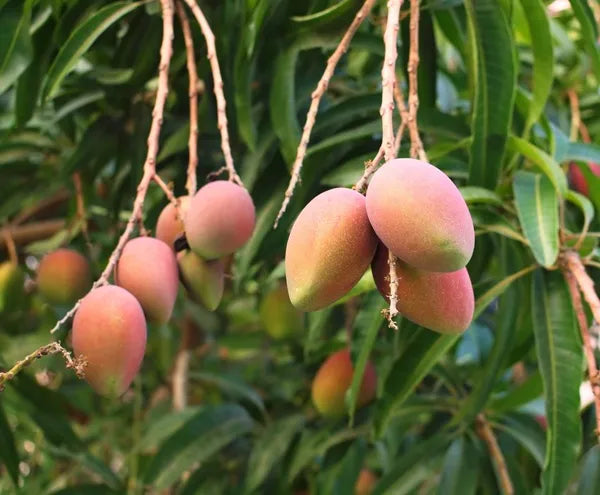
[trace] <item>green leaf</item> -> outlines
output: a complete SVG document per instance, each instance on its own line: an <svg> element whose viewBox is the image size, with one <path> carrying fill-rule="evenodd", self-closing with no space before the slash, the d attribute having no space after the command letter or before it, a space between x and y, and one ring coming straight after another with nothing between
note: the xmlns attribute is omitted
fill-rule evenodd
<svg viewBox="0 0 600 495"><path fill-rule="evenodd" d="M511 150L522 154L539 168L550 180L561 197L565 195L567 190L567 181L564 173L557 162L549 155L534 145L523 139L511 135L508 141L508 145Z"/></svg>
<svg viewBox="0 0 600 495"><path fill-rule="evenodd" d="M354 364L354 370L351 386L347 393L346 401L350 415L349 422L351 426L354 421L354 417L365 370L367 365L368 359L373 347L379 331L384 320L381 315L381 311L384 306L384 302L378 293L373 292L371 297L365 298L366 303L364 308L358 313L355 324L356 331L354 337L357 332L361 332L358 344L358 356ZM354 350L356 346L353 338L352 346Z"/></svg>
<svg viewBox="0 0 600 495"><path fill-rule="evenodd" d="M494 211L477 207L471 207L471 214L475 225L477 229L489 232L493 232L528 245L528 241L517 231L515 226L504 216Z"/></svg>
<svg viewBox="0 0 600 495"><path fill-rule="evenodd" d="M577 495L594 495L600 492L600 445L595 445L586 453L583 462L583 467L579 478L579 482L577 490Z"/></svg>
<svg viewBox="0 0 600 495"><path fill-rule="evenodd" d="M247 493L251 492L260 486L274 466L281 462L294 436L304 425L304 417L300 415L293 415L295 416L286 417L273 423L268 426L255 442L248 462L247 475L245 484Z"/></svg>
<svg viewBox="0 0 600 495"><path fill-rule="evenodd" d="M537 371L528 376L527 380L515 388L513 388L503 395L495 398L489 403L489 408L493 411L500 413L514 410L538 398L542 395L543 391L542 379L540 373Z"/></svg>
<svg viewBox="0 0 600 495"><path fill-rule="evenodd" d="M544 442L544 433L539 424L534 418L529 415L521 413L513 413L504 417L502 423L493 425L498 429L507 433L520 443L533 457L539 466L543 468L546 454L546 446Z"/></svg>
<svg viewBox="0 0 600 495"><path fill-rule="evenodd" d="M326 323L328 322L329 318L333 312L333 307L331 306L320 310L308 313L308 331L306 339L304 339L304 356L306 360L311 355L314 350L318 349L319 344L326 330Z"/></svg>
<svg viewBox="0 0 600 495"><path fill-rule="evenodd" d="M155 489L161 490L170 486L190 467L207 459L237 438L251 430L253 422L244 409L234 405L222 405L220 406L208 406L187 422L163 443L161 447L148 466L145 475L145 482L153 485Z"/></svg>
<svg viewBox="0 0 600 495"><path fill-rule="evenodd" d="M74 485L49 493L49 495L78 495L82 494L91 495L118 495L122 493L122 491L117 491L112 489L108 486L103 484L81 484L77 485Z"/></svg>
<svg viewBox="0 0 600 495"><path fill-rule="evenodd" d="M28 67L33 58L33 48L29 31L30 27L32 4L33 0L25 0L20 7L16 7L19 2L13 2L3 9L0 18L0 94L10 87Z"/></svg>
<svg viewBox="0 0 600 495"><path fill-rule="evenodd" d="M546 7L541 0L521 0L522 7L529 27L532 51L534 59L532 80L533 90L525 127L527 131L540 116L551 92L553 81L553 46L550 29L550 25L546 11Z"/></svg>
<svg viewBox="0 0 600 495"><path fill-rule="evenodd" d="M443 335L424 329L410 341L401 356L397 359L389 373L385 382L384 391L382 395L385 399L380 409L379 416L378 432L382 433L386 428L390 420L421 381L452 345L458 340L459 336L455 335Z"/></svg>
<svg viewBox="0 0 600 495"><path fill-rule="evenodd" d="M335 473L334 483L332 491L334 495L342 495L354 493L357 480L363 467L366 453L366 442L362 439L357 439L348 450Z"/></svg>
<svg viewBox="0 0 600 495"><path fill-rule="evenodd" d="M598 37L596 23L593 13L586 0L570 0L571 5L576 18L579 22L584 43L584 47L590 57L592 64L591 64L596 76L597 80L600 80L600 53L598 49L597 38Z"/></svg>
<svg viewBox="0 0 600 495"><path fill-rule="evenodd" d="M16 487L18 485L19 477L19 457L16 449L14 437L3 408L1 400L0 403L0 444L2 447L0 450L0 465L3 463Z"/></svg>
<svg viewBox="0 0 600 495"><path fill-rule="evenodd" d="M542 478L542 494L564 493L573 472L581 442L581 426L579 416L579 387L582 380L582 347L578 337L575 319L569 293L564 281L559 273L547 273L539 270L534 273L532 289L532 311L537 354L543 382L548 429L546 454Z"/></svg>
<svg viewBox="0 0 600 495"><path fill-rule="evenodd" d="M523 171L518 171L514 178L513 187L517 212L522 228L530 244L534 257L542 266L551 267L557 259L559 247L558 197L550 181L542 175Z"/></svg>
<svg viewBox="0 0 600 495"><path fill-rule="evenodd" d="M563 161L572 161L570 160L589 162L596 162L600 163L600 146L592 143L569 142Z"/></svg>
<svg viewBox="0 0 600 495"><path fill-rule="evenodd" d="M476 493L477 484L479 469L479 456L477 451L471 442L467 437L461 436L452 442L449 449L447 450L438 486L438 495L467 495Z"/></svg>
<svg viewBox="0 0 600 495"><path fill-rule="evenodd" d="M54 97L63 79L81 57L90 47L99 36L123 16L140 6L144 2L128 2L122 1L106 5L90 16L76 27L66 42L61 48L48 71L47 78L42 94L42 100Z"/></svg>
<svg viewBox="0 0 600 495"><path fill-rule="evenodd" d="M496 205L497 206L502 205L502 200L499 195L493 191L481 187L473 186L465 186L459 188L460 191L464 199L467 204L480 203Z"/></svg>
<svg viewBox="0 0 600 495"><path fill-rule="evenodd" d="M157 158L157 164L172 156L187 149L189 137L189 123L182 125L166 139Z"/></svg>
<svg viewBox="0 0 600 495"><path fill-rule="evenodd" d="M200 407L189 407L179 411L173 411L159 417L155 420L149 423L139 443L138 449L143 452L157 448L159 444L185 424L186 422L199 412Z"/></svg>
<svg viewBox="0 0 600 495"><path fill-rule="evenodd" d="M327 8L318 12L301 16L292 16L291 19L294 23L298 24L304 27L310 27L311 29L320 25L331 21L353 9L355 4L358 3L354 0L342 0Z"/></svg>
<svg viewBox="0 0 600 495"><path fill-rule="evenodd" d="M471 70L473 75L475 92L473 99L472 129L473 139L470 150L469 177L469 184L495 189L499 177L505 152L506 141L509 133L516 88L516 71L511 28L500 3L496 0L467 0L465 4L469 25L469 34L472 52Z"/></svg>
<svg viewBox="0 0 600 495"><path fill-rule="evenodd" d="M587 232L590 224L594 217L595 212L593 203L585 196L579 193L572 190L568 190L565 196L566 200L576 205L580 209L583 214L584 218L584 222L582 228L582 232Z"/></svg>

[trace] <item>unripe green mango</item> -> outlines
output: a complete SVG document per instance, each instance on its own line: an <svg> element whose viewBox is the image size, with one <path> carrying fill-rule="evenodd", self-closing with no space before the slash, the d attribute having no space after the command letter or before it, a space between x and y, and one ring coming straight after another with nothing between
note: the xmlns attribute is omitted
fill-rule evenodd
<svg viewBox="0 0 600 495"><path fill-rule="evenodd" d="M437 272L452 272L464 267L472 256L474 245L474 227L468 208L459 190L443 172L427 162L408 158L391 160L385 164L373 175L366 194L366 207L369 219L378 237L394 254L405 262L419 269Z"/></svg>
<svg viewBox="0 0 600 495"><path fill-rule="evenodd" d="M92 285L92 277L90 267L86 258L75 250L61 248L44 256L39 265L37 272L37 286L39 291L46 300L52 304L61 305L71 305L88 292Z"/></svg>
<svg viewBox="0 0 600 495"><path fill-rule="evenodd" d="M286 248L285 263L287 284L291 302L297 308L303 311L312 311L324 308L348 293L360 279L368 267L373 257L378 242L367 216L364 196L350 189L336 188L320 194L308 203L298 216L291 230Z"/></svg>
<svg viewBox="0 0 600 495"><path fill-rule="evenodd" d="M277 340L289 338L298 335L302 333L304 326L304 315L291 304L286 286L283 284L265 294L261 302L259 310L262 321L266 331L272 338Z"/></svg>
<svg viewBox="0 0 600 495"><path fill-rule="evenodd" d="M177 294L179 280L177 262L174 252L168 245L161 240L149 237L139 237L128 241L124 248L115 270L115 283L135 296L140 303L148 319L159 324L166 323L172 314Z"/></svg>
<svg viewBox="0 0 600 495"><path fill-rule="evenodd" d="M312 397L315 407L323 416L332 417L342 416L346 413L345 400L346 391L351 387L354 372L349 350L345 349L336 352L328 357L317 372L312 385ZM377 381L375 368L369 360L364 373L357 403L357 408L364 406L375 398Z"/></svg>
<svg viewBox="0 0 600 495"><path fill-rule="evenodd" d="M188 251L178 253L177 257L179 265L181 278L188 292L194 300L200 303L210 311L215 311L223 297L225 276L224 261L221 259L206 261L201 258L193 252Z"/></svg>
<svg viewBox="0 0 600 495"><path fill-rule="evenodd" d="M244 188L230 181L221 180L208 183L199 190L191 200L184 216L184 222L186 237L191 250L204 259L208 260L221 258L236 251L244 245L251 237L255 226L255 209L251 196Z"/></svg>
<svg viewBox="0 0 600 495"><path fill-rule="evenodd" d="M24 297L24 286L25 278L23 270L17 265L8 261L0 264L0 312L8 312L19 307Z"/></svg>
<svg viewBox="0 0 600 495"><path fill-rule="evenodd" d="M118 396L126 391L141 366L146 344L147 330L143 311L137 299L125 289L112 285L108 285L92 290L83 300L73 319L72 342L75 357L85 360L84 375L89 384L101 395Z"/></svg>
<svg viewBox="0 0 600 495"><path fill-rule="evenodd" d="M474 309L474 293L467 269L463 268L453 272L430 272L412 267L400 260L396 261L396 274L398 279L397 300L397 309L403 316L417 324L441 333L452 334L460 333L466 330L472 321ZM380 243L372 264L373 276L380 293L389 301L389 277L388 250Z"/></svg>

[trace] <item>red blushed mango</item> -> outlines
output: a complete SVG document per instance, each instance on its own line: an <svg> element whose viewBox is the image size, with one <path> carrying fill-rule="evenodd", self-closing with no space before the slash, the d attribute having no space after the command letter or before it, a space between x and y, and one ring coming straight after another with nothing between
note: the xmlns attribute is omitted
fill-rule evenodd
<svg viewBox="0 0 600 495"><path fill-rule="evenodd" d="M62 248L46 255L40 262L37 273L37 286L39 291L46 300L52 304L61 305L69 305L74 303L85 294L92 287L92 279L90 267L86 258L76 251Z"/></svg>
<svg viewBox="0 0 600 495"><path fill-rule="evenodd" d="M259 311L265 330L272 338L277 340L289 338L301 334L304 327L304 314L298 310L291 304L286 286L282 285L267 293L262 300L260 306Z"/></svg>
<svg viewBox="0 0 600 495"><path fill-rule="evenodd" d="M323 416L334 417L344 416L346 410L345 403L345 396L352 382L354 372L349 350L341 350L331 355L322 365L315 376L312 386L312 397L314 405ZM373 365L369 360L365 369L357 403L358 408L364 406L375 398L376 392L376 373Z"/></svg>
<svg viewBox="0 0 600 495"><path fill-rule="evenodd" d="M464 267L472 256L475 237L473 223L467 206L460 192L451 180L440 170L426 162L413 159L393 159L382 166L373 176L366 193L366 207L369 219L378 237L395 255L416 268L438 272L452 272Z"/></svg>
<svg viewBox="0 0 600 495"><path fill-rule="evenodd" d="M108 285L93 290L84 298L74 317L72 331L72 343L75 356L85 360L84 376L90 385L101 395L118 396L126 391L140 367L145 350L147 331L143 310L135 297L124 289L113 285Z"/></svg>
<svg viewBox="0 0 600 495"><path fill-rule="evenodd" d="M474 295L468 272L465 267L455 272L430 272L414 268L399 259L396 263L396 272L398 279L398 296L397 309L403 316L419 325L441 333L454 334L460 333L467 329L472 320L474 309ZM373 277L379 291L389 302L389 277L388 250L380 243L372 264Z"/></svg>
<svg viewBox="0 0 600 495"><path fill-rule="evenodd" d="M160 214L157 221L156 228L155 237L163 241L172 248L175 240L178 237L184 232L184 228L183 221L177 217L176 208L170 201L163 209ZM180 203L180 212L183 215L189 205L189 196L185 196L178 198Z"/></svg>
<svg viewBox="0 0 600 495"><path fill-rule="evenodd" d="M585 177L581 170L580 166L573 162L569 163L569 179L572 187L578 192L586 196L589 196L589 186ZM600 177L600 164L594 163L588 163L588 167L593 174Z"/></svg>
<svg viewBox="0 0 600 495"><path fill-rule="evenodd" d="M179 265L181 278L185 287L193 299L200 303L210 311L216 310L222 298L224 290L224 263L221 259L206 261L194 253L189 251L178 253L177 257Z"/></svg>
<svg viewBox="0 0 600 495"><path fill-rule="evenodd" d="M362 469L359 474L355 487L355 495L370 495L372 492L377 481L377 477L373 472L368 469Z"/></svg>
<svg viewBox="0 0 600 495"><path fill-rule="evenodd" d="M228 181L216 181L207 184L194 195L184 216L184 223L187 241L190 247L196 254L205 259L216 259L232 253L242 247L251 238L255 224L255 208L249 193L242 187Z"/></svg>
<svg viewBox="0 0 600 495"><path fill-rule="evenodd" d="M175 303L178 286L178 269L175 255L171 248L161 240L149 237L138 237L127 242L119 260L115 272L115 280L118 285L126 289L138 299L148 319L157 323L166 323L170 317Z"/></svg>
<svg viewBox="0 0 600 495"><path fill-rule="evenodd" d="M305 206L296 220L291 230L286 248L285 265L288 291L291 302L297 308L303 311L312 311L324 308L343 296L359 281L371 262L377 245L377 239L368 219L363 196L357 192L347 188L335 188L319 194Z"/></svg>

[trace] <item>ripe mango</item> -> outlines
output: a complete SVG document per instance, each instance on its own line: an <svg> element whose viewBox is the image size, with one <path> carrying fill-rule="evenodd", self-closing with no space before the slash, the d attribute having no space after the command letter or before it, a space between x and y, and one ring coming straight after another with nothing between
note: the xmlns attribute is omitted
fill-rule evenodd
<svg viewBox="0 0 600 495"><path fill-rule="evenodd" d="M266 331L272 338L277 340L289 338L302 333L304 326L304 315L291 304L286 286L283 284L266 293L261 302L259 310L262 322Z"/></svg>
<svg viewBox="0 0 600 495"><path fill-rule="evenodd" d="M335 188L322 193L309 202L301 212L292 227L286 248L285 263L287 285L291 302L297 308L303 311L312 311L324 308L343 296L359 281L372 260L377 244L377 239L368 219L365 204L365 198L358 192L344 188Z"/></svg>
<svg viewBox="0 0 600 495"><path fill-rule="evenodd" d="M344 415L346 410L345 403L345 395L351 385L354 372L349 350L345 349L336 352L328 357L326 361L322 364L315 377L312 386L312 397L315 407L323 416L332 417L338 417ZM362 407L375 398L376 392L376 373L373 365L369 360L365 369L357 403L358 408Z"/></svg>
<svg viewBox="0 0 600 495"><path fill-rule="evenodd" d="M101 395L118 396L126 391L141 366L146 344L147 329L143 311L137 299L125 289L112 285L107 285L93 290L84 298L74 317L72 331L72 343L75 357L85 359L84 375L89 384Z"/></svg>
<svg viewBox="0 0 600 495"><path fill-rule="evenodd" d="M39 291L46 300L52 304L61 305L71 305L87 293L92 285L92 277L90 267L86 258L75 250L61 248L44 256L39 265L37 272L37 286Z"/></svg>
<svg viewBox="0 0 600 495"><path fill-rule="evenodd" d="M379 239L398 257L414 267L435 272L452 272L464 267L472 256L474 245L474 227L468 208L459 190L443 172L427 162L405 158L391 160L385 164L373 175L366 194L366 206L369 219Z"/></svg>
<svg viewBox="0 0 600 495"><path fill-rule="evenodd" d="M179 252L177 257L179 265L181 277L184 285L194 300L200 303L210 311L216 310L222 298L224 290L224 280L225 276L224 263L222 259L206 261L201 258L192 251Z"/></svg>
<svg viewBox="0 0 600 495"><path fill-rule="evenodd" d="M156 226L155 237L163 241L172 248L175 240L177 238L184 232L184 228L183 221L177 218L177 215L175 207L170 201L162 210L158 218ZM180 212L183 215L189 205L190 196L185 196L178 198L180 203Z"/></svg>
<svg viewBox="0 0 600 495"><path fill-rule="evenodd" d="M115 270L115 283L135 296L140 303L148 319L159 324L166 323L171 316L177 295L178 283L178 273L177 262L173 250L161 240L149 237L139 237L128 241L124 248Z"/></svg>
<svg viewBox="0 0 600 495"><path fill-rule="evenodd" d="M199 256L208 260L220 258L234 252L243 246L251 238L255 224L255 209L251 196L244 188L229 181L220 180L208 183L199 190L190 201L189 206L184 216L184 222L186 237L190 248Z"/></svg>
<svg viewBox="0 0 600 495"><path fill-rule="evenodd" d="M589 196L589 186L585 177L579 166L576 163L572 162L569 165L568 175L572 188L578 192L586 196ZM600 164L591 162L588 165L591 172L595 175L600 177Z"/></svg>
<svg viewBox="0 0 600 495"><path fill-rule="evenodd" d="M396 261L396 272L398 279L398 296L397 309L403 316L417 324L438 332L452 334L460 333L467 329L472 320L474 309L474 294L469 275L466 267L454 272L429 272L412 267L400 260ZM380 243L372 264L373 277L379 291L389 302L389 277L388 250Z"/></svg>
<svg viewBox="0 0 600 495"><path fill-rule="evenodd" d="M355 495L370 495L372 492L377 481L377 476L370 470L365 468L360 471L355 487Z"/></svg>
<svg viewBox="0 0 600 495"><path fill-rule="evenodd" d="M24 286L25 278L23 270L17 265L7 261L0 264L0 313L7 312L17 309L24 297Z"/></svg>

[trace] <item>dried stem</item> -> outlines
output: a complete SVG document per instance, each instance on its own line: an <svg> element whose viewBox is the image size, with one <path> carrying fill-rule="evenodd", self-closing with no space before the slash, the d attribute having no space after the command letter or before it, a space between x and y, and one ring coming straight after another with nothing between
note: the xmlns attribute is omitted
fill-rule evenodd
<svg viewBox="0 0 600 495"><path fill-rule="evenodd" d="M356 183L353 188L359 192L364 193L366 189L367 182L370 177L376 170L384 154L384 147L381 145L375 157L371 160L365 162L365 170L361 178Z"/></svg>
<svg viewBox="0 0 600 495"><path fill-rule="evenodd" d="M66 189L61 189L52 196L42 199L37 203L25 209L12 219L11 224L15 226L19 225L41 212L46 212L50 209L68 200L72 194Z"/></svg>
<svg viewBox="0 0 600 495"><path fill-rule="evenodd" d="M581 294L578 287L577 282L572 272L567 269L562 271L568 285L573 305L578 321L588 368L588 373L592 390L594 395L595 406L596 428L595 432L598 440L600 443L600 389L599 376L590 336L587 320L581 298Z"/></svg>
<svg viewBox="0 0 600 495"><path fill-rule="evenodd" d="M499 479L501 490L504 495L510 495L514 494L514 489L508 471L505 460L493 431L489 423L483 414L479 414L476 420L476 432L485 443L493 460L496 469L496 473Z"/></svg>
<svg viewBox="0 0 600 495"><path fill-rule="evenodd" d="M10 261L15 265L19 264L18 263L18 256L16 246L13 238L11 234L11 229L4 229L2 231L5 242L8 252Z"/></svg>
<svg viewBox="0 0 600 495"><path fill-rule="evenodd" d="M195 58L193 39L189 22L181 1L176 0L176 11L180 21L184 39L186 51L186 59L189 83L189 102L190 126L188 146L189 157L188 162L186 187L189 196L193 196L196 192L197 184L196 170L198 161L198 151L197 147L198 133L198 96L197 81L198 79Z"/></svg>
<svg viewBox="0 0 600 495"><path fill-rule="evenodd" d="M85 361L78 359L74 359L68 351L61 346L59 342L53 342L37 349L18 362L9 370L5 372L0 372L0 391L2 391L6 383L11 380L26 367L36 360L49 354L61 354L65 360L67 367L73 369L77 375L81 378L83 377L85 365Z"/></svg>
<svg viewBox="0 0 600 495"><path fill-rule="evenodd" d="M173 29L173 7L172 0L161 0L163 16L163 36L161 44L158 83L158 88L152 115L152 122L147 141L148 148L144 166L144 173L137 187L137 193L134 200L133 209L125 228L115 248L112 253L106 266L98 280L93 285L93 289L107 284L110 276L127 242L133 233L136 222L142 217L143 203L150 183L155 175L156 159L159 147L159 139L165 104L168 93L168 75L172 51ZM74 315L80 304L79 300L70 311L51 329L51 333L55 332Z"/></svg>
<svg viewBox="0 0 600 495"><path fill-rule="evenodd" d="M397 306L398 298L397 293L399 280L398 279L396 268L397 257L390 251L388 253L389 276L390 298L390 303L388 309L383 310L384 314L388 320L388 326L396 330L398 329L398 327L394 320L398 313Z"/></svg>
<svg viewBox="0 0 600 495"><path fill-rule="evenodd" d="M7 232L15 245L20 245L49 237L65 227L66 223L64 219L53 219L30 223L23 225L9 225L0 229L0 248L6 244L9 249L6 239Z"/></svg>
<svg viewBox="0 0 600 495"><path fill-rule="evenodd" d="M570 136L570 141L576 141L578 137L581 120L579 101L576 91L571 88L567 90L567 94L569 101L571 113Z"/></svg>
<svg viewBox="0 0 600 495"><path fill-rule="evenodd" d="M81 227L81 231L83 235L90 256L93 252L91 240L89 236L88 226L82 187L81 176L79 172L75 172L72 176L76 195L76 209L78 221Z"/></svg>
<svg viewBox="0 0 600 495"><path fill-rule="evenodd" d="M185 0L196 19L207 44L207 57L210 64L213 77L214 87L214 91L217 103L217 113L218 127L221 134L221 145L226 165L229 175L229 180L243 186L243 184L235 169L230 145L227 124L228 122L226 114L226 101L223 90L224 85L217 56L215 44L215 37L205 16L195 0Z"/></svg>
<svg viewBox="0 0 600 495"><path fill-rule="evenodd" d="M594 289L594 283L590 276L588 275L582 262L577 252L569 251L564 253L563 258L563 262L566 268L574 277L584 297L592 312L595 321L600 323L600 301Z"/></svg>
<svg viewBox="0 0 600 495"><path fill-rule="evenodd" d="M376 0L365 0L331 56L329 58L323 74L311 96L311 103L307 114L305 123L293 166L290 182L285 192L284 199L274 223L274 229L278 226L279 221L285 212L293 194L295 188L300 179L300 174L303 162L309 142L312 129L315 123L319 105L321 99L328 87L330 79L332 78L336 67L343 54L346 52L355 33L364 20L370 12Z"/></svg>
<svg viewBox="0 0 600 495"><path fill-rule="evenodd" d="M419 54L419 21L420 9L419 0L411 0L410 5L410 45L408 65L409 88L408 105L408 125L411 142L410 155L414 158L418 158L426 161L427 159L419 133L417 122L417 115L419 102L418 95L418 76Z"/></svg>
<svg viewBox="0 0 600 495"><path fill-rule="evenodd" d="M178 211L179 203L177 199L169 186L162 179L156 172L153 176L153 180L161 189L164 193L167 198L175 207Z"/></svg>

